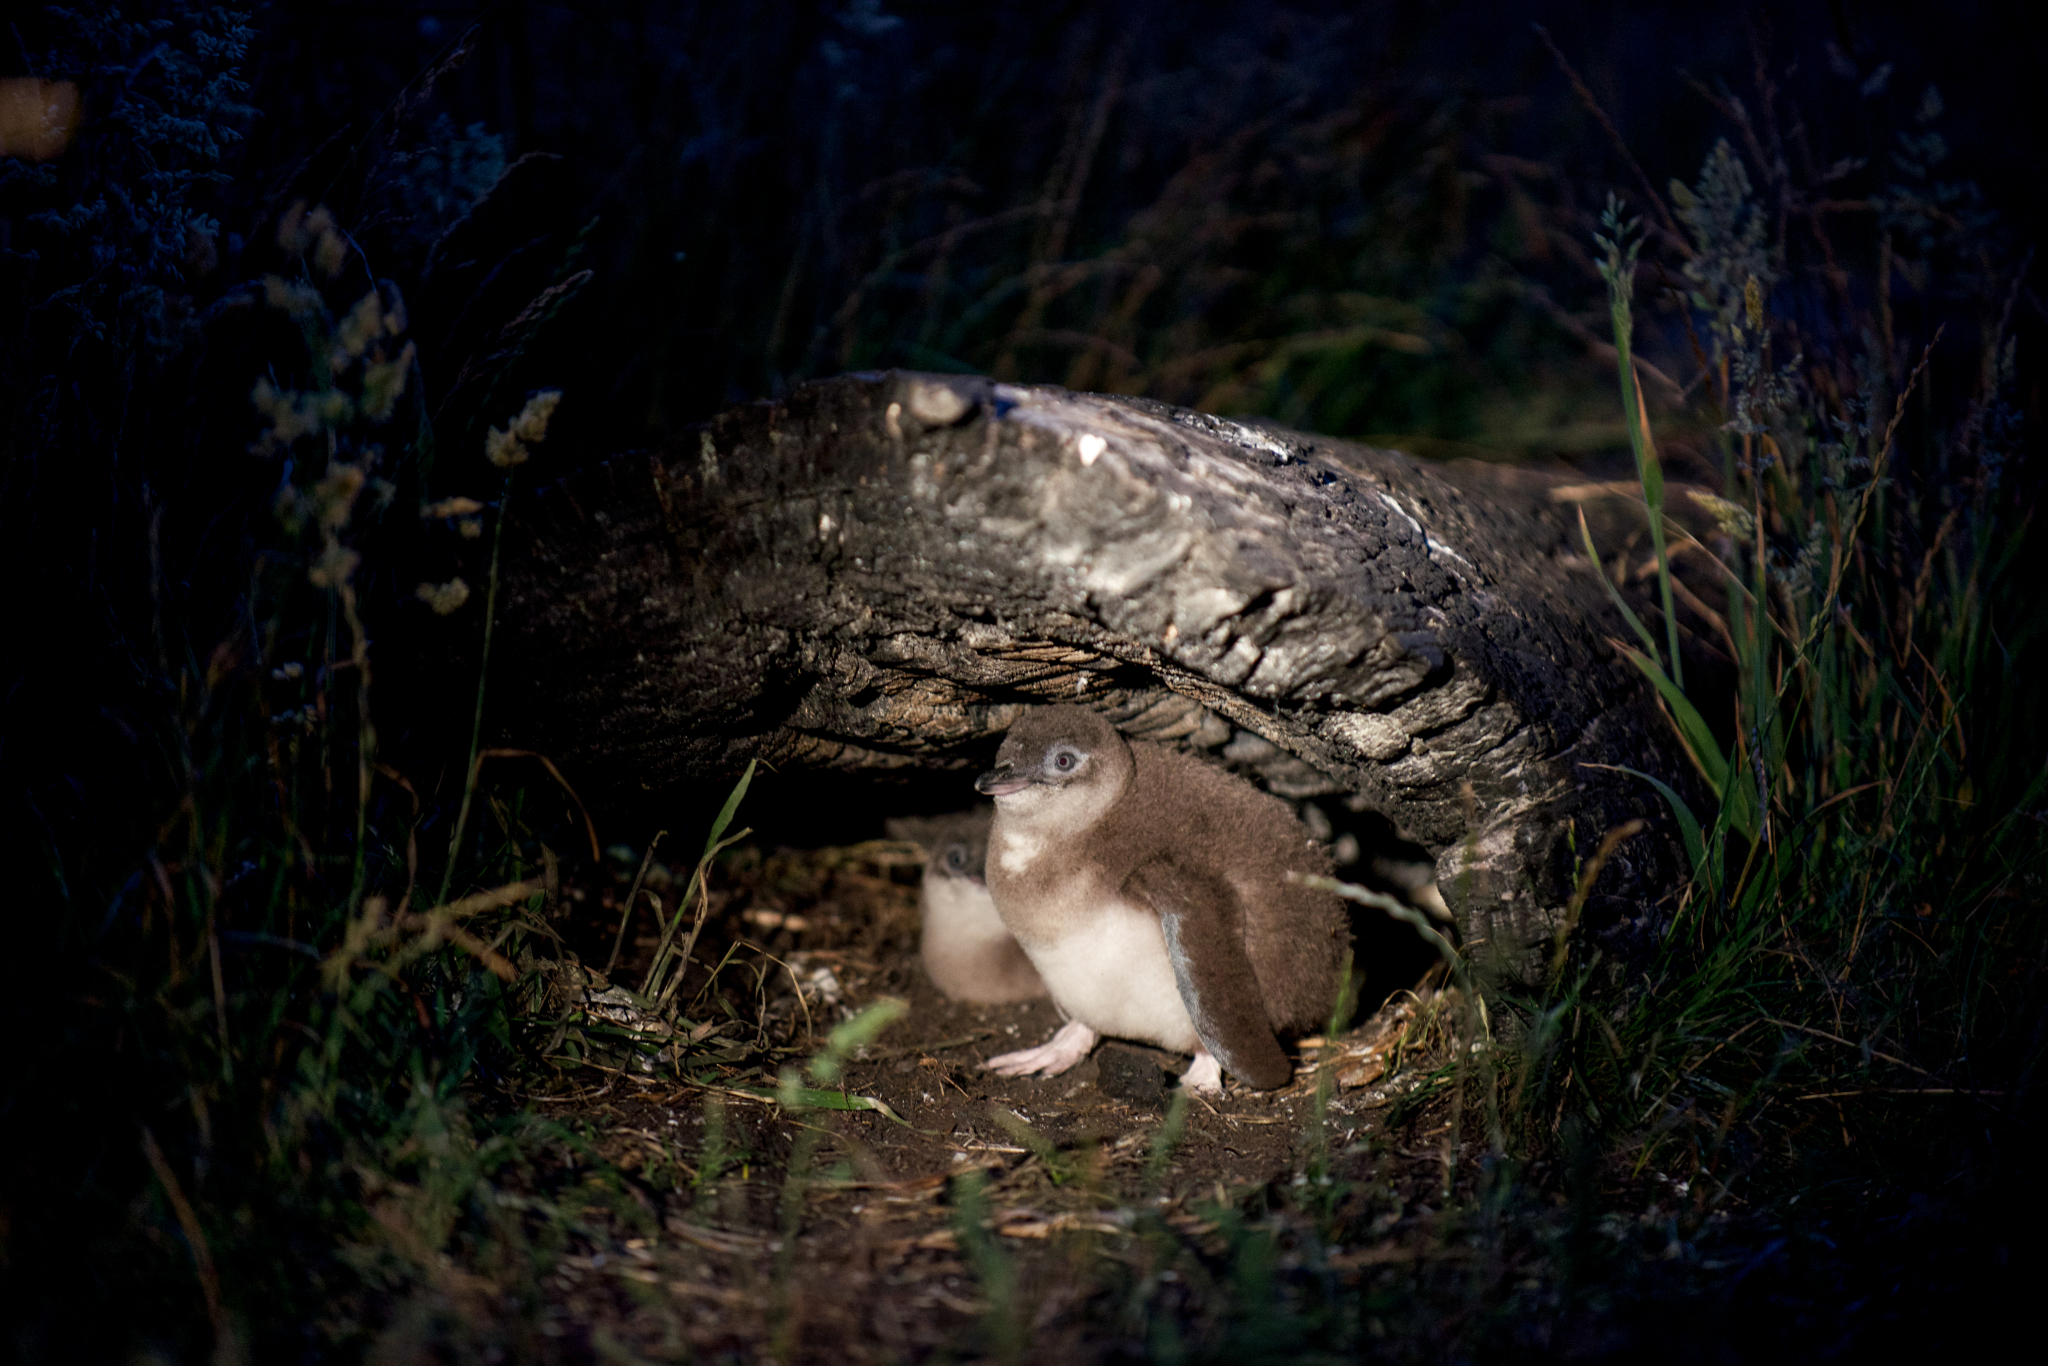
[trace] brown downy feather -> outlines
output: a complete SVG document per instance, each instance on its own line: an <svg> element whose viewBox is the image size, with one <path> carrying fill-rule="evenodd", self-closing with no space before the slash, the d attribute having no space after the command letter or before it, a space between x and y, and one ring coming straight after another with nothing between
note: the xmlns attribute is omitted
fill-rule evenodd
<svg viewBox="0 0 2048 1366"><path fill-rule="evenodd" d="M1239 1059L1217 1055L1254 1085L1284 1085L1284 1061L1271 1037L1324 1026L1334 1001L1349 928L1336 898L1289 881L1288 874L1327 875L1330 861L1284 803L1219 769L1169 747L1125 741L1104 718L1079 707L1034 708L1012 728L985 783L1001 788L1068 743L1087 753L1087 761L1071 780L1049 770L999 805L988 875L999 911L1028 952L1083 934L1108 899L1161 911L1162 898L1176 913L1177 951L1193 964L1212 1011L1236 1021ZM1232 980L1227 967L1248 964L1251 981ZM1179 974L1184 1001L1191 989L1185 962ZM1059 1000L1061 983L1048 981Z"/></svg>

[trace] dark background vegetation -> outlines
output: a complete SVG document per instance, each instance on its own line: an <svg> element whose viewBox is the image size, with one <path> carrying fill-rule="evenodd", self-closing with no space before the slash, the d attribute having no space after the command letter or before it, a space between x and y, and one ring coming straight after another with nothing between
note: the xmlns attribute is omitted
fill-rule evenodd
<svg viewBox="0 0 2048 1366"><path fill-rule="evenodd" d="M497 493L482 437L540 387L566 396L524 480L660 440L724 407L844 370L907 365L1138 394L1451 457L1570 466L1607 479L1631 470L1592 235L1610 191L1648 220L1636 346L1676 382L1645 391L1672 476L1721 488L1725 459L1687 312L1676 229L1652 202L1729 138L1787 263L1764 302L1790 350L1885 369L1894 395L1940 328L1903 426L1896 514L1872 557L1931 563L1947 509L1977 507L1971 553L1997 561L1999 585L2038 582L2039 267L2026 271L2046 213L2042 38L2009 7L1115 3L969 5L850 3L17 7L0 27L0 75L77 81L85 119L56 160L0 159L0 533L7 575L0 753L12 926L0 1243L9 1344L29 1358L204 1349L186 1252L135 1136L147 1124L181 1167L217 1162L215 1248L246 1234L245 1287L329 1276L347 1183L307 1195L318 1163L361 1164L345 1104L278 1141L280 1094L313 1083L296 1057L306 983L270 983L251 949L195 948L236 914L243 934L326 943L251 910L289 880L224 811L268 801L238 764L281 701L262 692L283 638L314 654L335 620L252 584L305 550L279 529L274 498L300 474L248 449L265 431L251 386L305 382L311 334L262 302L265 275L307 275L277 229L294 204L326 205L348 246L320 283L338 311L372 288L403 302L417 363L389 422L347 433L391 484L358 585L378 656L380 749L416 778L443 845L464 756L476 614L429 618L412 589L464 562L454 533L410 515L425 500ZM1956 791L2032 804L2001 838L2040 841L2040 742L2029 622L1959 599L1944 610L2021 634L2003 672L1978 676ZM2006 1156L2037 1102L2017 1088L1995 1121L1848 1148L1863 1182L1949 1152L1923 1185L2013 1180ZM348 778L304 836L304 904L356 909L365 879L399 857L358 846ZM314 1355L354 1340L290 1298L270 1350ZM1995 1041L2011 1087L2033 1076L2039 1013ZM347 1063L365 1095L404 1070L405 1004L384 1063ZM631 794L586 793L625 838L670 818L629 811ZM440 1095L496 1064L457 1051L432 1058ZM1900 904L1939 901L1947 854L1929 851ZM1942 1245L1973 1256L1973 1214L1950 1216ZM2038 863L2006 893L2040 909ZM2015 991L2035 994L2039 960L2014 961ZM215 992L241 979L233 1027ZM1965 957L2034 942L1987 937Z"/></svg>

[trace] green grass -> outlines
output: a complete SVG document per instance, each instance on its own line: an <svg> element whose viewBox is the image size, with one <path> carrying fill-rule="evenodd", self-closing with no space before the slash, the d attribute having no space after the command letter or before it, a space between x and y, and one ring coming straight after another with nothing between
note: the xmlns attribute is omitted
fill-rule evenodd
<svg viewBox="0 0 2048 1366"><path fill-rule="evenodd" d="M1720 415L1725 491L1710 504L1724 535L1693 550L1709 561L1726 597L1722 621L1695 612L1689 625L1732 664L1732 698L1686 692L1664 541L1655 540L1662 641L1614 594L1639 638L1630 656L1654 683L1717 805L1698 813L1658 784L1688 832L1695 878L1668 918L1655 960L1626 1009L1603 1021L1587 1002L1600 992L1597 952L1563 961L1551 994L1521 1003L1532 1025L1518 1095L1527 1124L1555 1123L1572 1108L1643 1163L1675 1164L1695 1181L1702 1213L1775 1164L1730 1152L1738 1130L1781 1149L1799 1134L1801 1180L1822 1159L1926 1161L1985 1112L2015 1122L2028 1101L2017 1093L2039 1062L2039 1008L2009 976L2038 962L2042 943L2041 731L2013 684L2037 665L2044 617L2018 574L2022 537L1983 462L1971 479L1970 423L2003 398L1998 360L2010 343L2002 324L1977 337L1983 384L1955 430L1908 421L1937 339L1895 374L1877 356L1814 356L1777 364L1800 340L1769 317L1763 280L1788 273L1783 253L1760 252L1746 177L1722 143L1694 187L1671 191L1693 233L1683 270L1708 343L1706 398ZM1603 249L1645 511L1654 532L1666 526L1651 426L1627 367L1636 228L1610 203ZM1873 341L1876 318L1846 317L1841 331ZM1718 727L1701 713L1727 707Z"/></svg>

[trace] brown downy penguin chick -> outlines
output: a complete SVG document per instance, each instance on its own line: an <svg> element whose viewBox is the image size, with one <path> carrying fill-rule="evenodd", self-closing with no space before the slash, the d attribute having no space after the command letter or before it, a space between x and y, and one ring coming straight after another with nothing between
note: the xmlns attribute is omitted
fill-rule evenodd
<svg viewBox="0 0 2048 1366"><path fill-rule="evenodd" d="M994 1057L984 1065L1004 1075L1057 1074L1079 1063L1104 1033L1195 1055L1182 1084L1197 1093L1219 1094L1222 1068L1260 1090L1286 1085L1293 1070L1275 1035L1321 1027L1334 1002L1349 929L1335 898L1288 881L1287 873L1327 874L1329 861L1283 803L1231 775L1167 746L1127 743L1103 717L1076 706L1031 709L1010 731L977 789L997 801L986 870L995 906L1069 1021L1046 1045Z"/></svg>
<svg viewBox="0 0 2048 1366"><path fill-rule="evenodd" d="M1041 978L996 911L985 880L984 867L992 811L986 808L923 821L915 839L930 852L921 885L921 959L932 982L947 997L968 1002L999 1004L1037 999L1048 994Z"/></svg>

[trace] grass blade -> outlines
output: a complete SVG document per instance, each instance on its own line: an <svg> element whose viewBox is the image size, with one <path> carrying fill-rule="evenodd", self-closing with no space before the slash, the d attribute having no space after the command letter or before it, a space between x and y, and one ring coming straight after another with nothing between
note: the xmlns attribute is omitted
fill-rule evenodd
<svg viewBox="0 0 2048 1366"><path fill-rule="evenodd" d="M1728 778L1728 761L1721 753L1710 728L1695 706L1652 656L1639 652L1620 642L1615 645L1650 680L1669 709L1680 738L1718 801L1725 800L1724 791Z"/></svg>
<svg viewBox="0 0 2048 1366"><path fill-rule="evenodd" d="M1610 769L1628 774L1651 784L1666 801L1680 827L1683 841L1696 878L1706 878L1710 871L1708 864L1708 850L1701 825L1686 803L1673 788L1661 780L1645 772L1623 765L1586 764L1585 767Z"/></svg>
<svg viewBox="0 0 2048 1366"><path fill-rule="evenodd" d="M807 1069L814 1079L828 1083L837 1080L847 1058L877 1038L890 1025L908 1013L909 1002L897 997L884 997L835 1027L829 1036L825 1047L808 1062Z"/></svg>
<svg viewBox="0 0 2048 1366"><path fill-rule="evenodd" d="M1674 679L1683 687L1683 670L1675 611L1669 557L1664 536L1663 496L1665 483L1650 427L1639 378L1631 374L1634 397L1634 421L1641 434L1636 446L1639 478L1644 494L1654 552L1656 557L1661 607L1664 615L1670 668Z"/></svg>
<svg viewBox="0 0 2048 1366"><path fill-rule="evenodd" d="M773 1091L762 1088L740 1088L742 1093L762 1100L778 1102L788 1109L821 1109L843 1111L873 1111L906 1128L913 1126L888 1104L876 1097L856 1095L835 1090L799 1087L780 1087Z"/></svg>
<svg viewBox="0 0 2048 1366"><path fill-rule="evenodd" d="M1618 588L1608 576L1594 544L1581 506L1578 511L1579 525L1584 548L1596 571L1596 576L1627 623L1643 643L1645 652L1654 658L1657 652L1656 639L1626 602Z"/></svg>
<svg viewBox="0 0 2048 1366"><path fill-rule="evenodd" d="M710 830L701 860L707 860L713 855L724 832L730 825L749 787L758 762L750 759L745 771L725 803Z"/></svg>

